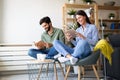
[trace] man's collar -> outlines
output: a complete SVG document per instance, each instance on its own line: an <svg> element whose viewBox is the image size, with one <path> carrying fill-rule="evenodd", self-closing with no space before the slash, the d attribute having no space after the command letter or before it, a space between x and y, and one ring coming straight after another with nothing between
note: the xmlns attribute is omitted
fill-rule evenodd
<svg viewBox="0 0 120 80"><path fill-rule="evenodd" d="M55 32L55 28L53 27L52 26L53 30L52 34ZM47 33L49 32L45 31L46 34L49 34Z"/></svg>

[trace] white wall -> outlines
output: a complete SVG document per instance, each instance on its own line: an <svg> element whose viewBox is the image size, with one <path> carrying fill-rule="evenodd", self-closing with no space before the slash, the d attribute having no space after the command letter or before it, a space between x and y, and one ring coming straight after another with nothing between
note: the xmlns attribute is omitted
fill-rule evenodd
<svg viewBox="0 0 120 80"><path fill-rule="evenodd" d="M2 38L3 34L2 36L3 30L2 23L3 15L3 11L1 10L3 10L2 6L3 8L2 1L3 0L0 0L0 43L2 41L3 37Z"/></svg>
<svg viewBox="0 0 120 80"><path fill-rule="evenodd" d="M39 40L42 32L43 32L43 30L39 24L39 20L44 16L50 16L54 26L57 27L62 28L62 7L61 7L65 2L65 0L34 0L2 0L3 7L3 11L4 15L2 16L5 17L1 20L3 20L2 26L3 28L3 31L1 35L5 36L3 37L1 42L4 43L30 43L36 40Z"/></svg>
<svg viewBox="0 0 120 80"><path fill-rule="evenodd" d="M0 13L1 11L0 18L0 43L30 43L36 40L39 40L42 32L43 32L43 30L39 24L39 20L44 16L50 16L54 26L57 27L62 28L62 5L68 0L0 0ZM95 1L99 4L103 4L104 2L105 1L109 1L111 0L97 0ZM117 2L116 5L120 5L120 0L114 0ZM82 3L81 0L77 0L78 3Z"/></svg>

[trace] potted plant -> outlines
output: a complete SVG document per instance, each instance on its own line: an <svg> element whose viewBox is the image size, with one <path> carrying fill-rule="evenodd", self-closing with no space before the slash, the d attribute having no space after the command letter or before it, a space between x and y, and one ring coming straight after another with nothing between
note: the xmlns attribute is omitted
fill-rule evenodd
<svg viewBox="0 0 120 80"><path fill-rule="evenodd" d="M108 17L111 19L114 19L115 18L115 14L114 13L110 13Z"/></svg>
<svg viewBox="0 0 120 80"><path fill-rule="evenodd" d="M66 13L72 17L70 18L74 18L74 16L76 12L76 10L72 9L71 9Z"/></svg>
<svg viewBox="0 0 120 80"><path fill-rule="evenodd" d="M91 0L84 0L82 1L88 4L88 5L93 3L95 1Z"/></svg>
<svg viewBox="0 0 120 80"><path fill-rule="evenodd" d="M69 0L67 1L71 4L75 3L75 0Z"/></svg>
<svg viewBox="0 0 120 80"><path fill-rule="evenodd" d="M77 22L74 22L68 26L69 28L70 29L74 29L75 31L78 27Z"/></svg>

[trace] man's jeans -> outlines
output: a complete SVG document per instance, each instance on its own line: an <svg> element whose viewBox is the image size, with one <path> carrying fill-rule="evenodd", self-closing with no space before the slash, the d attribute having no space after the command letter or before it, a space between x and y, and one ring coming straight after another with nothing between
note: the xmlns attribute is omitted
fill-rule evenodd
<svg viewBox="0 0 120 80"><path fill-rule="evenodd" d="M54 48L60 53L64 56L68 55L66 54L71 54L72 56L76 58L80 58L80 59L85 57L89 55L90 55L91 50L90 46L86 40L79 40L77 44L74 48L72 48L64 44L58 40L55 40L53 43Z"/></svg>
<svg viewBox="0 0 120 80"><path fill-rule="evenodd" d="M49 59L53 59L55 55L59 54L58 53L54 47L52 47L48 49L41 49L43 50L37 49L31 49L28 51L28 55L32 57L37 59L37 54L47 54L46 58Z"/></svg>

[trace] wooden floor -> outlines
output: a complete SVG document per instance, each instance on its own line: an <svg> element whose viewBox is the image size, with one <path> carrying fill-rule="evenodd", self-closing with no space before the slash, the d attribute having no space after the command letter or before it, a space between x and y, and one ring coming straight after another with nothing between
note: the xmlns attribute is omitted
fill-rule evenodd
<svg viewBox="0 0 120 80"><path fill-rule="evenodd" d="M8 75L0 76L0 80L32 80L34 79L29 79L29 75L27 74L18 74L16 75ZM80 79L83 80L96 80L95 76L93 72L94 71L86 71L86 73L84 77L85 78ZM77 80L77 74L71 73L70 74L68 78L68 80ZM65 78L60 74L62 73L58 73L58 76L59 80L63 80ZM101 70L100 75L101 79L99 80L105 80L101 78L103 78L102 72ZM36 80L35 78L34 80ZM43 78L42 80L44 80ZM52 75L52 77L53 77L53 76ZM55 80L55 79L54 78L54 80Z"/></svg>

